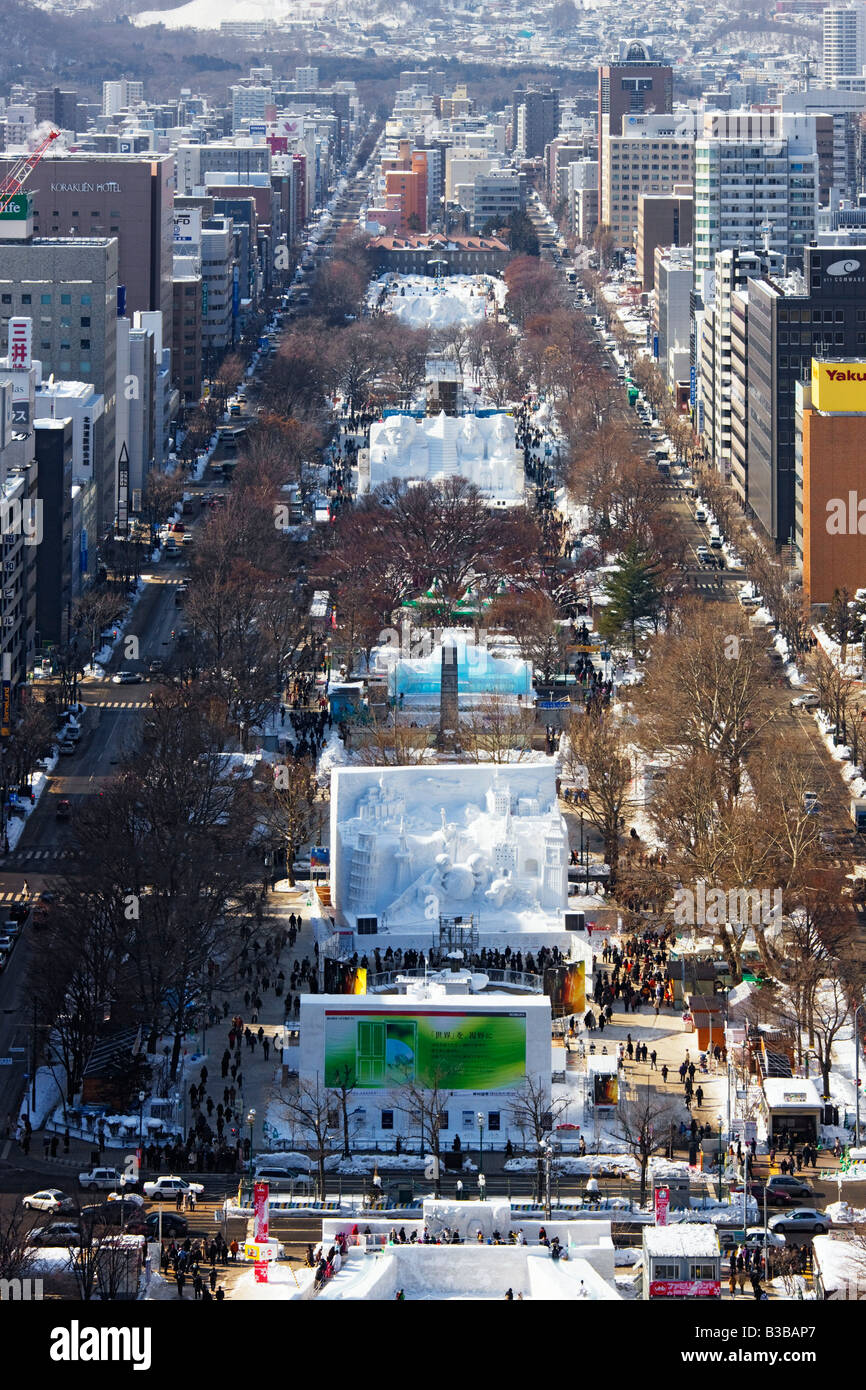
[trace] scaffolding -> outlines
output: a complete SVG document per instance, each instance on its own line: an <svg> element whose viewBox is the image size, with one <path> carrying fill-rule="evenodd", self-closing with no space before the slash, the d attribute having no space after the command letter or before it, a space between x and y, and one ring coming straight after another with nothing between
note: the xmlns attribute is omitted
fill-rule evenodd
<svg viewBox="0 0 866 1390"><path fill-rule="evenodd" d="M442 956L458 951L463 953L463 958L467 962L475 957L479 950L479 939L478 926L474 914L446 916L439 914L439 949Z"/></svg>

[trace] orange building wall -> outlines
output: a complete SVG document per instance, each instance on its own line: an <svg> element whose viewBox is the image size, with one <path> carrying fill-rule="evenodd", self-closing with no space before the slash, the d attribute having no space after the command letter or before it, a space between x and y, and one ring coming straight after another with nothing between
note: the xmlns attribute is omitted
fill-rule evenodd
<svg viewBox="0 0 866 1390"><path fill-rule="evenodd" d="M846 587L853 594L856 589L866 585L866 415L826 415L807 409L803 413L803 582L809 603L829 603L836 588ZM828 532L828 502L840 498L845 504L846 530L842 535ZM862 513L857 513L857 502L863 502ZM853 518L856 530L850 526Z"/></svg>
<svg viewBox="0 0 866 1390"><path fill-rule="evenodd" d="M427 224L426 193L426 172L408 171L389 171L385 177L386 201L393 195L399 197L401 210L400 232L426 231ZM419 225L410 227L409 222L414 213Z"/></svg>

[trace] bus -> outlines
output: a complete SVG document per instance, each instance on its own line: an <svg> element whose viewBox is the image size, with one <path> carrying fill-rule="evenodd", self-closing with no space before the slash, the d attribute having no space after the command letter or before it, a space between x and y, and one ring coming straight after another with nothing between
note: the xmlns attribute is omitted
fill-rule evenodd
<svg viewBox="0 0 866 1390"><path fill-rule="evenodd" d="M225 450L229 452L234 452L246 436L246 426L222 426L218 432L218 437Z"/></svg>

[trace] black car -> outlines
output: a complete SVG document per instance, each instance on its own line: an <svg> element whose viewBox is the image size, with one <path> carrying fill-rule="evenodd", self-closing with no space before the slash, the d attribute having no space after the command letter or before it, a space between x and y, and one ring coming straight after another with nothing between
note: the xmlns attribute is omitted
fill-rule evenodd
<svg viewBox="0 0 866 1390"><path fill-rule="evenodd" d="M187 1236L189 1229L189 1223L184 1216L166 1210L162 1215L162 1233L164 1237L170 1237ZM158 1238L160 1226L160 1212L152 1212L146 1218L144 1224L145 1229L144 1233L151 1239Z"/></svg>
<svg viewBox="0 0 866 1390"><path fill-rule="evenodd" d="M146 1226L146 1219L140 1205L117 1200L83 1207L81 1211L81 1223L91 1229L95 1227L115 1227L132 1234L144 1234Z"/></svg>

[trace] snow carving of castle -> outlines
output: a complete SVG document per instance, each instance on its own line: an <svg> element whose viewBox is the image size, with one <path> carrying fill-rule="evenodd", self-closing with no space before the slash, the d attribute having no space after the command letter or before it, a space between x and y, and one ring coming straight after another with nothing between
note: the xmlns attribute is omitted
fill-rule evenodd
<svg viewBox="0 0 866 1390"><path fill-rule="evenodd" d="M514 503L523 500L524 474L522 454L516 447L515 420L504 411L488 416L448 416L443 413L419 420L407 414L392 415L372 425L370 432L370 488L393 479L439 482L453 476L464 476L489 498Z"/></svg>
<svg viewBox="0 0 866 1390"><path fill-rule="evenodd" d="M554 768L542 764L511 767L455 766L334 769L331 810L331 892L339 923L356 928L360 918L378 932L435 931L439 916L475 914L480 932L561 930L568 889L568 841L566 825L557 807Z"/></svg>

